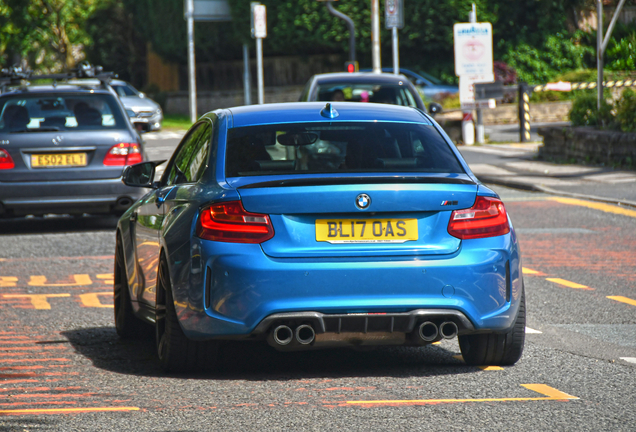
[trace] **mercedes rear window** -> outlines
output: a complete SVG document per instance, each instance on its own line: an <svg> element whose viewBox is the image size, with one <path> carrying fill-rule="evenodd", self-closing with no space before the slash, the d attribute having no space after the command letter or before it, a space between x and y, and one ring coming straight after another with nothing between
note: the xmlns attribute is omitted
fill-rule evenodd
<svg viewBox="0 0 636 432"><path fill-rule="evenodd" d="M127 120L123 115L121 109L113 96L104 94L21 94L0 99L0 132L10 133L33 132L107 130L124 128Z"/></svg>
<svg viewBox="0 0 636 432"><path fill-rule="evenodd" d="M416 123L365 122L337 123L276 124L235 128L228 130L226 154L226 177L256 176L282 174L311 174L359 172L381 173L465 173L455 154L442 136L432 125Z"/></svg>

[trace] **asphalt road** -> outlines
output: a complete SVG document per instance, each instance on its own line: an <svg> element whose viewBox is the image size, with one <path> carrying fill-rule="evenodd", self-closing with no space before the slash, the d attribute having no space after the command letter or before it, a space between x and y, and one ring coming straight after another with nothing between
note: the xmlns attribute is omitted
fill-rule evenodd
<svg viewBox="0 0 636 432"><path fill-rule="evenodd" d="M141 341L122 341L115 334L112 317L112 281L115 219L111 218L38 218L0 222L0 431L79 431L118 430L156 431L249 430L529 430L635 430L636 421L636 215L616 206L589 208L549 195L517 191L495 186L504 200L520 238L527 296L528 326L524 356L516 366L503 368L467 367L461 360L456 339L424 348L386 348L369 351L333 350L299 353L279 353L266 346L235 343L223 348L221 371L211 375L166 376L157 368L152 331ZM151 159L166 158L176 142L175 138L148 140Z"/></svg>

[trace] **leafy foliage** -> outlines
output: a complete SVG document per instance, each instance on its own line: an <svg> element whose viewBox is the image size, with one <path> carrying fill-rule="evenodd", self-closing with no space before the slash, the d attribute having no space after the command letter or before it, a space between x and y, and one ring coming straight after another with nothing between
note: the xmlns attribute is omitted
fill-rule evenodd
<svg viewBox="0 0 636 432"><path fill-rule="evenodd" d="M604 128L613 126L614 122L614 116L612 112L613 106L607 102L606 98L602 99L600 112L597 108L597 97L595 93L583 93L574 100L570 115L570 119L573 126L590 126Z"/></svg>
<svg viewBox="0 0 636 432"><path fill-rule="evenodd" d="M620 99L616 103L616 122L618 127L624 132L636 132L636 91L629 89L624 90Z"/></svg>

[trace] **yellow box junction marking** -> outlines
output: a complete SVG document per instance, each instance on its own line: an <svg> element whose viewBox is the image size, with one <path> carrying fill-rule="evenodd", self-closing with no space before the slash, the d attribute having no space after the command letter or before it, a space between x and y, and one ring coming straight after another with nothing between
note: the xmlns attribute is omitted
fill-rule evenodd
<svg viewBox="0 0 636 432"><path fill-rule="evenodd" d="M110 274L97 274L96 277L104 282L104 284L109 285L113 285L114 283L114 274L112 273L108 273Z"/></svg>
<svg viewBox="0 0 636 432"><path fill-rule="evenodd" d="M0 287L16 287L16 282L17 284L18 278L16 277L12 277L0 276Z"/></svg>
<svg viewBox="0 0 636 432"><path fill-rule="evenodd" d="M499 366L478 366L478 368L484 371L497 371L504 370L504 368Z"/></svg>
<svg viewBox="0 0 636 432"><path fill-rule="evenodd" d="M528 389L544 395L544 397L489 398L471 399L435 399L413 400L380 400L358 401L346 401L347 404L354 405L391 405L408 404L415 405L447 403L485 402L531 401L556 401L575 400L579 398L560 391L544 384L522 384L522 386Z"/></svg>
<svg viewBox="0 0 636 432"><path fill-rule="evenodd" d="M571 288L578 289L590 290L594 290L594 288L590 288L590 287L573 282L566 280L558 278L546 278L546 280L551 282Z"/></svg>
<svg viewBox="0 0 636 432"><path fill-rule="evenodd" d="M628 209L615 205L608 204L597 202L583 200L571 198L559 197L549 197L546 199L550 200L565 204L580 206L598 210L605 212L621 215L632 217L636 217L636 210L632 210Z"/></svg>
<svg viewBox="0 0 636 432"><path fill-rule="evenodd" d="M620 302L621 302L635 306L636 306L636 300L627 297L621 296L607 296L608 299L614 300Z"/></svg>
<svg viewBox="0 0 636 432"><path fill-rule="evenodd" d="M66 293L61 294L4 294L3 297L6 298L29 298L31 302L35 309L46 310L50 310L51 306L47 299L49 298L70 297L70 294Z"/></svg>
<svg viewBox="0 0 636 432"><path fill-rule="evenodd" d="M110 292L100 292L98 293L94 293L80 294L79 296L82 303L85 307L108 308L112 308L115 306L111 304L105 305L101 303L98 296L102 295L112 297L114 293Z"/></svg>
<svg viewBox="0 0 636 432"><path fill-rule="evenodd" d="M523 274L536 275L541 273L541 272L524 267L522 267L522 272Z"/></svg>
<svg viewBox="0 0 636 432"><path fill-rule="evenodd" d="M85 274L74 274L73 278L75 282L73 283L47 283L47 279L46 276L38 275L40 276L30 276L30 279L28 283L29 286L42 287L57 287L80 286L90 285L93 283L89 275Z"/></svg>
<svg viewBox="0 0 636 432"><path fill-rule="evenodd" d="M4 410L0 410L0 415L23 415L30 414L28 415L47 414L62 414L77 413L100 412L134 411L138 411L141 409L137 407L93 407L89 408L63 408L41 409L26 409Z"/></svg>

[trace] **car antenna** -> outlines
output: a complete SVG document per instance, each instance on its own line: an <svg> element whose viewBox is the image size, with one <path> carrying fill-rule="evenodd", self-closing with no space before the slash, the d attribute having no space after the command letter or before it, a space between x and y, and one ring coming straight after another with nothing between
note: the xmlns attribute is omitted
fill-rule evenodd
<svg viewBox="0 0 636 432"><path fill-rule="evenodd" d="M339 116L339 114L335 109L331 103L326 103L325 107L320 111L320 114L324 117L333 119Z"/></svg>

